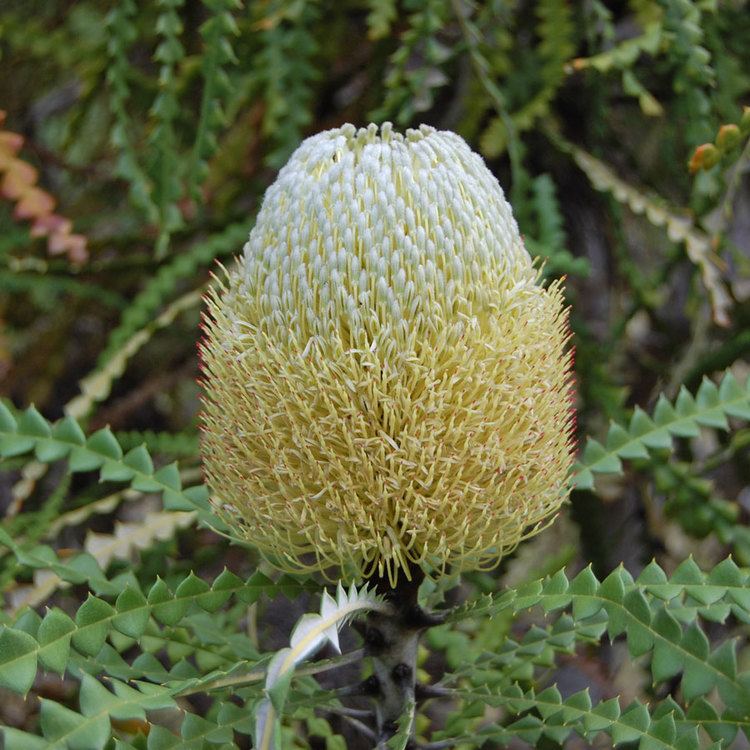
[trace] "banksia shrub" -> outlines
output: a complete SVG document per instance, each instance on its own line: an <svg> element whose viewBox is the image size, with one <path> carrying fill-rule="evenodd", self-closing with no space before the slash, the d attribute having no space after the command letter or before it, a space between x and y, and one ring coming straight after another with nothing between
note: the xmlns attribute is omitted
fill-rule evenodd
<svg viewBox="0 0 750 750"><path fill-rule="evenodd" d="M285 570L332 570L345 579L387 575L392 585L417 566L429 572L487 567L547 523L567 497L572 456L568 331L560 284L542 286L500 186L481 160L457 135L423 126L402 136L386 125L357 130L351 125L318 134L302 143L268 191L241 259L209 295L205 338L201 346L204 372L203 449L206 474L216 509L235 529Z"/></svg>

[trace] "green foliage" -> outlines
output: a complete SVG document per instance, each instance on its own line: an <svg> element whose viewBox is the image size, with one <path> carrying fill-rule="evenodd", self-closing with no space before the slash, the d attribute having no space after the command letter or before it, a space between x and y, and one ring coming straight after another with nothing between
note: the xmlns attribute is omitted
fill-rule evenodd
<svg viewBox="0 0 750 750"><path fill-rule="evenodd" d="M221 528L221 522L210 512L206 488L202 484L184 489L176 463L170 463L156 470L152 459L145 446L140 445L125 453L109 428L99 430L87 438L74 418L66 417L53 425L43 418L33 406L20 413L0 402L0 456L9 457L32 453L39 462L49 463L66 458L70 473L98 471L102 481L126 482L139 492L157 492L162 494L167 509L195 511Z"/></svg>
<svg viewBox="0 0 750 750"><path fill-rule="evenodd" d="M316 2L290 3L281 1L272 3L263 8L263 15L255 21L261 28L261 45L254 63L258 76L257 85L265 103L262 130L275 146L266 157L267 163L276 169L282 166L299 143L304 129L311 120L313 90L312 85L319 78L314 62L319 46L311 28L320 15Z"/></svg>
<svg viewBox="0 0 750 750"><path fill-rule="evenodd" d="M570 607L573 616L562 616L552 628L530 631L522 644L508 643L497 656L477 656L477 662L453 675L454 680L469 680L473 688L458 691L464 700L480 700L489 705L501 705L516 713L533 712L509 726L489 728L468 739L481 743L492 738L506 742L514 735L534 744L543 735L562 741L572 730L591 740L600 732L609 733L615 743L638 741L648 747L698 747L696 728L704 729L713 740L732 740L739 729L745 731L749 726L750 692L747 687L750 673L738 671L735 640L727 640L713 649L700 620L723 623L731 616L744 623L750 622L748 575L729 558L704 574L690 558L669 577L654 561L635 580L621 567L600 582L589 567L570 580L562 571L549 578L497 595L490 595L463 605L449 614L449 622L516 612L540 605L546 613ZM621 711L616 699L593 707L586 691L563 701L554 686L539 694L521 685L532 677L527 665L547 666L554 651L569 651L574 640L581 642L596 640L605 632L613 639L624 635L631 658L651 657L649 667L654 685L679 678L684 709L670 699L652 711L639 702ZM679 731L663 734L653 723L671 713ZM719 710L706 699L716 689L725 707Z"/></svg>
<svg viewBox="0 0 750 750"><path fill-rule="evenodd" d="M191 432L170 433L147 431L129 431L116 433L116 438L125 452L144 444L151 454L170 455L180 457L195 456L198 450L198 441L196 435Z"/></svg>
<svg viewBox="0 0 750 750"><path fill-rule="evenodd" d="M183 30L183 25L179 16L184 0L159 0L160 13L157 19L156 28L161 37L161 41L155 51L154 58L161 65L158 79L159 91L154 100L150 113L154 117L155 125L150 141L155 157L154 172L157 176L154 199L159 211L160 234L157 243L157 255L162 258L166 253L170 235L183 227L184 223L177 202L181 196L180 165L176 143L177 136L174 125L179 113L179 105L176 89L176 68L185 58L185 50L179 38Z"/></svg>
<svg viewBox="0 0 750 750"><path fill-rule="evenodd" d="M369 34L372 39L378 39L386 37L389 33L393 23L396 19L397 15L397 4L396 0L369 0L369 4L370 8L367 19Z"/></svg>
<svg viewBox="0 0 750 750"><path fill-rule="evenodd" d="M93 571L94 561L51 562L52 550L26 554L2 533L3 539L25 565L52 567L71 582L90 581L98 595L90 595L72 618L58 608L48 609L43 618L29 610L12 626L0 630L0 685L23 695L30 689L38 668L64 675L66 670L81 680L77 711L53 701L44 701L40 718L40 736L5 728L6 747L46 747L51 746L104 748L113 732L112 722L130 719L145 721L146 711L176 709L175 699L180 695L217 684L231 675L241 674L252 682L261 679L262 671L248 672L263 659L250 647L239 642L224 648L209 635L212 628L201 613L215 613L232 598L245 605L255 603L262 594L295 596L305 590L305 583L286 577L274 583L259 571L245 581L225 569L210 585L190 572L173 590L160 578L144 592L135 580L108 580ZM182 738L196 740L201 734L218 730L194 713L181 714ZM129 667L120 654L138 640L143 652ZM166 641L172 665L168 670L152 656ZM238 716L224 709L219 716L224 733L228 722L238 723ZM108 689L96 678L103 673L107 675ZM185 661L192 653L199 669ZM155 734L164 741L171 735ZM230 669L220 668L228 662Z"/></svg>
<svg viewBox="0 0 750 750"><path fill-rule="evenodd" d="M165 300L178 286L180 282L193 276L199 268L210 264L219 257L235 252L237 247L245 237L248 230L246 224L235 224L229 226L222 232L207 239L199 240L189 249L161 267L132 301L123 315L119 324L111 333L106 346L99 356L98 367L103 369L127 341L141 329L145 327Z"/></svg>
<svg viewBox="0 0 750 750"><path fill-rule="evenodd" d="M110 13L107 20L107 29L109 33L108 50L111 60L107 70L107 80L112 92L110 104L115 120L111 133L112 144L119 152L116 174L128 182L132 201L150 222L155 223L158 219L158 212L152 198L152 187L147 175L139 163L133 138L137 131L128 108L128 103L131 96L131 88L129 78L131 70L128 60L128 50L139 34L133 19L138 7L132 0L127 0L115 7Z"/></svg>
<svg viewBox="0 0 750 750"><path fill-rule="evenodd" d="M382 105L371 113L373 121L393 120L402 125L411 121L415 115L432 108L436 91L447 82L442 68L450 56L450 49L443 44L438 37L438 33L442 28L448 13L448 0L414 0L409 4L411 12L408 17L406 29L401 36L401 43L390 57L389 68L386 78L386 94Z"/></svg>
<svg viewBox="0 0 750 750"><path fill-rule="evenodd" d="M239 6L239 0L204 0L204 4L212 13L211 17L203 23L200 30L205 46L201 68L203 79L203 92L194 146L187 179L188 191L197 200L201 198L198 186L208 175L207 159L215 152L218 145L217 134L226 125L224 102L231 93L231 84L225 69L227 65L238 62L231 44L231 37L239 31L231 11Z"/></svg>
<svg viewBox="0 0 750 750"><path fill-rule="evenodd" d="M528 227L529 233L525 234L525 243L532 256L543 258L545 275L556 276L564 274L587 274L589 269L588 264L584 259L574 257L567 248L567 237L554 182L548 174L541 174L531 182L532 195L531 204L533 211L533 227ZM527 228L522 225L522 230Z"/></svg>
<svg viewBox="0 0 750 750"><path fill-rule="evenodd" d="M593 487L595 474L622 473L622 459L645 459L655 450L672 450L674 437L693 438L698 436L700 427L728 430L727 416L748 420L750 416L750 380L742 388L729 371L724 376L719 386L705 378L694 397L683 387L673 405L663 395L658 399L652 419L641 408L636 408L628 425L610 424L604 445L593 438L588 439L575 475L575 486L579 489L589 489Z"/></svg>
<svg viewBox="0 0 750 750"><path fill-rule="evenodd" d="M678 114L685 118L686 126L686 139L690 145L695 145L707 136L706 118L710 115L711 106L706 89L714 84L715 75L711 65L711 54L702 44L704 35L702 28L703 22L701 4L676 0L660 0L659 4L663 10L663 19L668 59L675 71L673 87L677 96Z"/></svg>

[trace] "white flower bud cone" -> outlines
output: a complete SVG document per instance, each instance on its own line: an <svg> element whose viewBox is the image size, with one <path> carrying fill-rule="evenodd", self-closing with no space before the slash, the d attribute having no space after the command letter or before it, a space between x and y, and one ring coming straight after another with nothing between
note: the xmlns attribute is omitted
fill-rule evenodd
<svg viewBox="0 0 750 750"><path fill-rule="evenodd" d="M401 136L387 125L358 130L349 125L310 137L298 148L268 191L240 262L210 299L203 354L205 394L203 453L214 504L228 522L280 566L292 570L336 568L345 579L386 573L393 582L413 564L436 570L481 567L490 564L543 524L567 497L571 459L570 355L566 353L567 327L560 286L542 287L501 188L481 160L457 135L424 127Z"/></svg>

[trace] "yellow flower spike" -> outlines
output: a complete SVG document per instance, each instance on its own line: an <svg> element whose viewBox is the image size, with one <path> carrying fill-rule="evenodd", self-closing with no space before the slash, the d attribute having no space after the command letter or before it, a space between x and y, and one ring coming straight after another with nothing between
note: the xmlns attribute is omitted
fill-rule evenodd
<svg viewBox="0 0 750 750"><path fill-rule="evenodd" d="M500 186L479 157L457 135L423 126L400 135L387 124L357 130L350 124L304 140L268 191L239 263L209 295L205 338L201 345L204 385L202 452L213 504L227 523L288 571L318 570L351 580L373 575L388 576L392 586L415 565L431 573L490 567L522 540L543 528L567 497L572 460L571 355L565 350L569 332L560 283L542 286Z"/></svg>

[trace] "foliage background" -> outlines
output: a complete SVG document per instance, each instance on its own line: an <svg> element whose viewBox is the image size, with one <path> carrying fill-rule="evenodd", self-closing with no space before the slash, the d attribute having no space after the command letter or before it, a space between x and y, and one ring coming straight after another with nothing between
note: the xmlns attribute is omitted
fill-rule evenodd
<svg viewBox="0 0 750 750"><path fill-rule="evenodd" d="M742 1L632 0L625 2L410 0L149 0L142 2L5 0L0 11L0 107L8 113L0 132L0 370L2 394L19 409L32 404L50 421L71 414L91 434L108 424L125 451L145 443L158 468L176 460L183 485L200 483L196 430L200 298L216 258L228 263L244 242L265 189L303 136L343 123L391 120L401 128L424 122L461 133L485 158L510 197L530 251L545 259L547 276L566 274L575 340L580 434L605 439L610 420L627 425L636 405L652 413L661 392L671 399L728 369L743 383L750 344L750 193L747 179L750 88L750 6ZM691 554L707 570L731 553L739 565L750 565L750 433L733 412L725 429L673 431L678 441L649 445L624 467L611 449L589 448L582 464L616 476L579 475L579 488L559 522L488 575L471 577L451 599L522 583L567 565L573 574L590 562L600 579L621 563L635 576L655 557L669 573ZM87 550L111 581L128 574L147 592L158 574L177 585L191 571L212 580L226 567L246 580L260 564L254 554L197 525L189 509L164 508L155 488L123 476L67 471L63 454L19 459L6 438L0 485L5 530L28 552L41 542L64 560ZM618 644L572 650L538 678L543 685L557 682L566 696L588 685L594 698L661 699L678 687L652 688L649 670ZM64 588L41 564L0 548L0 582L8 617L52 603L72 615L86 596L83 581ZM310 601L290 582L294 602L265 599L246 615L225 615L226 633L240 620L257 648L273 651ZM423 669L434 677L457 665L460 649L497 647L498 632L527 633L529 615L433 638ZM0 701L0 723L36 732L40 697L77 707L77 680L48 674L38 678L28 699L5 690ZM300 747L335 746L334 733L350 731L339 721L324 730L302 711L294 732ZM220 638L198 622L190 637ZM208 698L192 698L197 716L209 710ZM716 624L718 640L736 632ZM439 727L445 718L436 708L431 719ZM128 642L113 644L127 657ZM749 657L740 640L740 662Z"/></svg>

